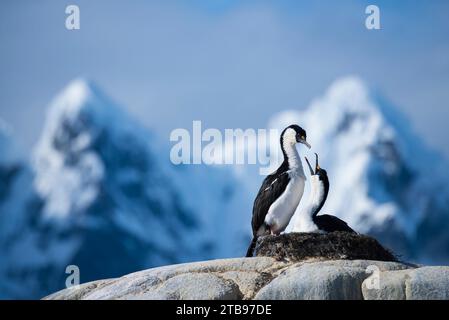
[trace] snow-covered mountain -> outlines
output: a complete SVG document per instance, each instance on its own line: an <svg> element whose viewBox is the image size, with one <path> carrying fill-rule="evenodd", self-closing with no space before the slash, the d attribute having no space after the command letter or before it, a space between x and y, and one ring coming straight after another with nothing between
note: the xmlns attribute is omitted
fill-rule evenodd
<svg viewBox="0 0 449 320"><path fill-rule="evenodd" d="M34 196L19 202L27 204L13 214L23 220L20 226L11 225L13 215L6 211L0 227L15 235L14 241L7 237L10 244L8 261L4 261L0 279L16 285L16 290L5 290L2 295L21 298L38 297L64 287L66 276L65 272L68 265L78 265L82 282L121 275L149 267L235 254L236 250L244 251L245 241L236 241L236 245L218 241L225 236L237 239L247 237L247 229L238 224L229 225L242 203L241 195L247 194L238 190L230 170L194 166L176 167L169 162L169 145L162 145L158 138L125 113L93 84L83 80L76 80L61 92L51 104L43 131L32 158L32 174L28 177L27 187ZM2 167L2 174L8 175L8 171Z"/></svg>
<svg viewBox="0 0 449 320"><path fill-rule="evenodd" d="M292 123L297 123L307 129L308 139L312 146L312 151L308 153L310 159L314 159L313 152L319 153L321 166L327 169L330 179L330 194L322 212L336 215L343 219L360 232L373 235L407 259L430 263L449 263L449 257L449 178L448 163L439 155L427 147L421 138L413 132L407 120L395 108L379 95L372 91L363 81L356 77L347 77L335 81L321 98L315 100L303 111L289 110L276 115L271 119L269 127L281 129ZM279 141L272 141L272 148L277 145Z"/></svg>

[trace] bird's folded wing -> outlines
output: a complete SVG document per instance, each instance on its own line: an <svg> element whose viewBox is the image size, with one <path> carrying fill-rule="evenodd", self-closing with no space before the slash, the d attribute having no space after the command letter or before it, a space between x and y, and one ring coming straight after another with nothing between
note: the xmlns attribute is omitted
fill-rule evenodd
<svg viewBox="0 0 449 320"><path fill-rule="evenodd" d="M290 180L289 175L285 173L277 175L270 175L265 178L254 202L253 211L253 217L252 221L253 233L256 233L259 228L264 222L265 217L270 207L282 194L285 190Z"/></svg>

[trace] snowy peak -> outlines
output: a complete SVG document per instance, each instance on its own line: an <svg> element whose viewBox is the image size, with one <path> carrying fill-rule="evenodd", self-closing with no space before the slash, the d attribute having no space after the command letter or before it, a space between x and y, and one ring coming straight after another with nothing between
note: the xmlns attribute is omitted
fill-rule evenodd
<svg viewBox="0 0 449 320"><path fill-rule="evenodd" d="M326 93L323 98L314 101L305 113L305 118L314 119L321 118L321 124L317 123L311 129L317 131L318 138L325 133L330 138L337 137L343 139L346 137L358 138L353 140L350 144L357 148L363 145L370 144L380 139L392 138L393 134L392 130L386 124L384 116L382 115L367 86L363 81L355 77L348 77L336 81L332 84Z"/></svg>
<svg viewBox="0 0 449 320"><path fill-rule="evenodd" d="M109 99L91 82L79 79L72 82L54 99L49 108L43 132L35 150L34 159L34 166L36 174L36 188L38 192L46 201L44 212L46 216L63 217L72 216L78 212L83 212L96 203L100 195L106 193L110 188L107 184L111 180L118 184L140 180L139 176L146 173L152 161L148 144L152 136Z"/></svg>
<svg viewBox="0 0 449 320"><path fill-rule="evenodd" d="M408 120L396 107L390 103L379 93L372 89L360 78L353 76L349 76L337 80L331 85L322 98L314 100L306 111L300 114L305 119L321 117L321 124L311 129L317 131L318 136L326 134L331 138L352 137L352 143L356 149L366 146L389 143L393 143L398 148L401 155L427 161L429 157L439 157L426 146L420 137L416 135ZM420 161L409 163L413 166L417 165L421 169ZM416 147L421 151L416 154Z"/></svg>
<svg viewBox="0 0 449 320"><path fill-rule="evenodd" d="M81 78L72 81L55 99L53 105L58 106L54 108L76 111L85 106L88 101L97 99L96 95L94 92L94 87L93 83L87 80Z"/></svg>
<svg viewBox="0 0 449 320"><path fill-rule="evenodd" d="M44 214L59 217L67 216L70 212L79 211L91 204L99 191L98 183L101 179L103 174L103 163L96 153L91 151L102 130L101 117L97 113L104 113L107 108L107 103L88 81L79 79L72 82L54 99L49 108L43 132L35 150L34 165L36 173L36 190L43 198L47 199Z"/></svg>
<svg viewBox="0 0 449 320"><path fill-rule="evenodd" d="M51 148L56 151L67 152L75 152L84 149L97 138L103 128L108 125L112 127L111 121L115 120L121 115L119 109L110 101L105 96L93 83L83 79L77 79L72 82L53 100L48 111L43 133L37 148Z"/></svg>
<svg viewBox="0 0 449 320"><path fill-rule="evenodd" d="M315 100L311 105L310 109L317 109L318 112L332 112L333 114L342 113L364 114L375 111L376 107L372 104L370 90L364 81L357 77L353 76L349 76L337 80L332 83L322 98Z"/></svg>
<svg viewBox="0 0 449 320"><path fill-rule="evenodd" d="M91 80L80 78L74 80L65 87L57 97L52 101L50 113L63 115L68 118L72 118L81 116L82 112L86 112L89 108L89 112L106 113L109 107L112 103Z"/></svg>

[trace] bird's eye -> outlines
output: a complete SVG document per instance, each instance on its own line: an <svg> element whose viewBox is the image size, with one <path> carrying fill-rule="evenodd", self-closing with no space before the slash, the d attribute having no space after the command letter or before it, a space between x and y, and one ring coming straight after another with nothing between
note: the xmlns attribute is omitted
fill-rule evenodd
<svg viewBox="0 0 449 320"><path fill-rule="evenodd" d="M305 140L305 136L303 135L299 138L301 138L301 140Z"/></svg>

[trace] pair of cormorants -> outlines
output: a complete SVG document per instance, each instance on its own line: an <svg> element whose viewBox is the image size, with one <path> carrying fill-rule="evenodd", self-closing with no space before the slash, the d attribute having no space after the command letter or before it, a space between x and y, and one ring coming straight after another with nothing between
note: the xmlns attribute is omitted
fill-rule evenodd
<svg viewBox="0 0 449 320"><path fill-rule="evenodd" d="M306 178L300 157L296 149L296 144L299 143L311 148L306 139L306 131L297 125L291 125L281 132L280 143L284 159L284 161L276 171L265 178L254 201L252 217L252 224L253 238L247 252L247 258L252 256L258 237L269 234L277 235L284 231L293 215L303 196ZM317 153L316 158L315 170L313 170L307 158L305 158L311 174L311 191L308 204L300 211L292 231L297 232L325 232L342 231L356 233L345 222L335 216L327 215L318 215L326 200L329 190L329 181L326 170L320 168Z"/></svg>

